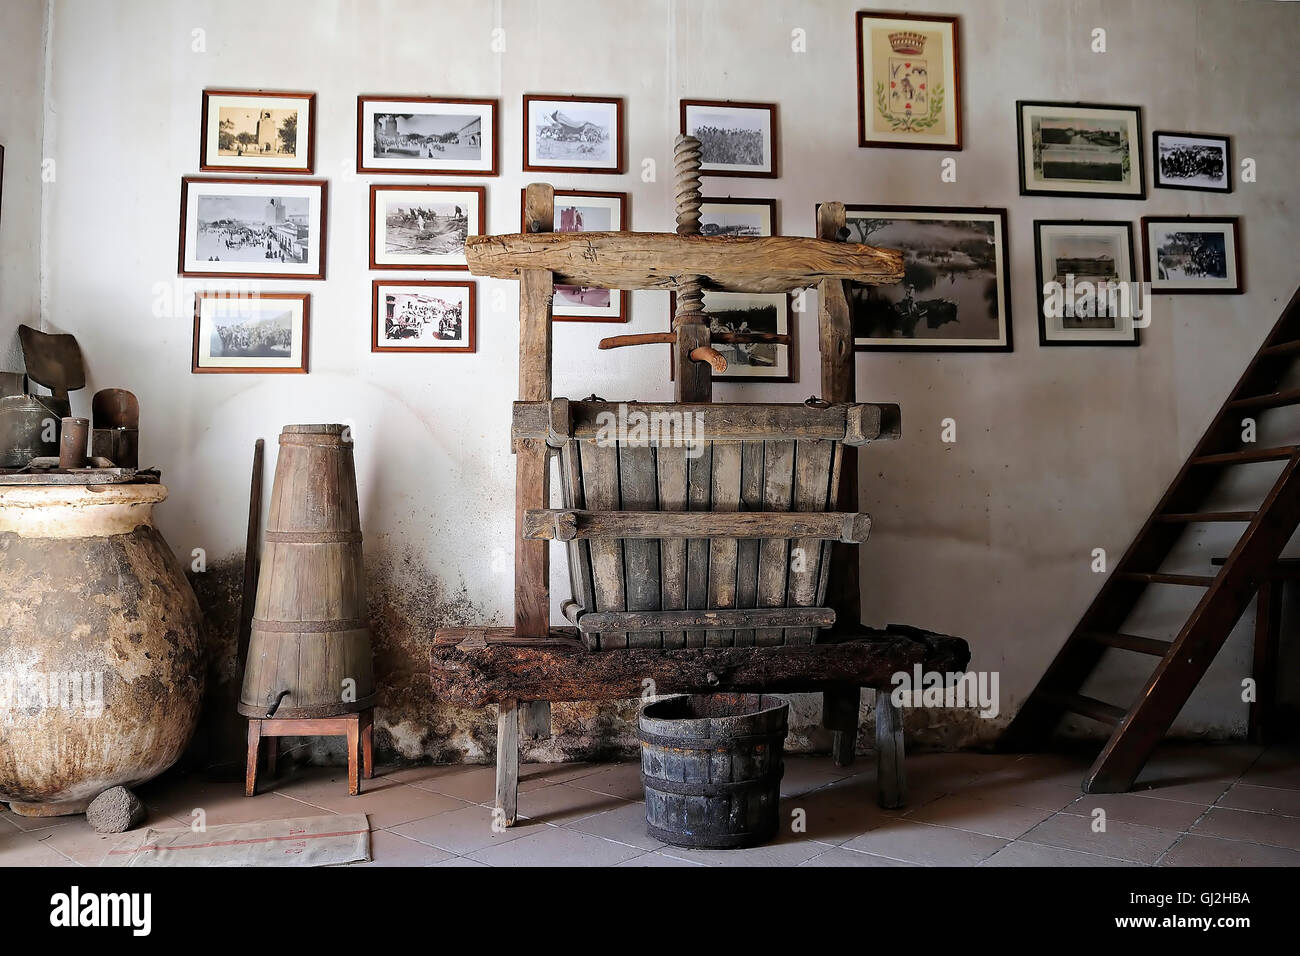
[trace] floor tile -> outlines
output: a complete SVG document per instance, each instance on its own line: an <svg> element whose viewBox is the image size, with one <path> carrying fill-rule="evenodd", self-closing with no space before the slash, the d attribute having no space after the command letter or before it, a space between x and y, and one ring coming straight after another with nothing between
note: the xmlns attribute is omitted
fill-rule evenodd
<svg viewBox="0 0 1300 956"><path fill-rule="evenodd" d="M96 867L102 865L107 853L124 840L128 834L121 833L103 834L97 832L88 824L83 816L74 817L68 825L35 832L30 835L46 846L84 866ZM185 828L189 825L150 809L145 820L136 829L147 826L163 829Z"/></svg>
<svg viewBox="0 0 1300 956"><path fill-rule="evenodd" d="M352 865L384 867L421 867L434 865L454 858L453 854L440 849L402 836L391 831L381 829L372 831L370 835L372 862Z"/></svg>
<svg viewBox="0 0 1300 956"><path fill-rule="evenodd" d="M580 788L572 784L556 784L519 794L518 813L536 823L562 824L627 806L628 802L610 794Z"/></svg>
<svg viewBox="0 0 1300 956"><path fill-rule="evenodd" d="M780 812L781 828L792 833L796 811L803 811L799 820L803 828L802 835L810 839L833 845L842 844L857 836L894 819L896 815L880 810L876 804L875 782L854 778L805 794L782 799Z"/></svg>
<svg viewBox="0 0 1300 956"><path fill-rule="evenodd" d="M1045 844L1150 865L1181 836L1178 831L1136 825L1108 819L1102 832L1093 832L1093 817L1061 812L1056 814L1023 835L1022 842Z"/></svg>
<svg viewBox="0 0 1300 956"><path fill-rule="evenodd" d="M981 866L1069 867L1139 867L1143 865L1133 861L1116 859L1065 848L1016 841L1009 844L981 863Z"/></svg>
<svg viewBox="0 0 1300 956"><path fill-rule="evenodd" d="M648 852L615 865L619 867L700 867L704 864L670 856L655 852Z"/></svg>
<svg viewBox="0 0 1300 956"><path fill-rule="evenodd" d="M520 768L519 787L521 792L556 783L568 782L604 769L607 765L588 763L540 763L522 764Z"/></svg>
<svg viewBox="0 0 1300 956"><path fill-rule="evenodd" d="M1293 850L1300 850L1300 818L1248 811L1215 807L1208 811L1192 830L1196 835L1213 836L1287 848Z"/></svg>
<svg viewBox="0 0 1300 956"><path fill-rule="evenodd" d="M898 860L926 865L955 866L973 865L991 855L1008 842L1004 839L952 828L912 822L901 818L846 842L845 848L874 854Z"/></svg>
<svg viewBox="0 0 1300 956"><path fill-rule="evenodd" d="M783 867L796 866L825 851L827 846L801 836L784 834L772 842L761 846L738 849L718 850L669 846L663 852L677 857L711 866L732 867Z"/></svg>
<svg viewBox="0 0 1300 956"><path fill-rule="evenodd" d="M644 803L625 803L620 807L580 818L564 825L582 832L628 844L648 851L662 848L665 844L647 834L646 810Z"/></svg>
<svg viewBox="0 0 1300 956"><path fill-rule="evenodd" d="M641 780L641 768L639 763L628 762L611 765L572 780L567 786L580 788L630 800L644 800L644 786Z"/></svg>
<svg viewBox="0 0 1300 956"><path fill-rule="evenodd" d="M1285 789L1300 790L1300 747L1292 745L1271 748L1264 752L1254 764L1246 770L1241 779L1243 783L1259 786L1265 786Z"/></svg>
<svg viewBox="0 0 1300 956"><path fill-rule="evenodd" d="M452 767L434 768L443 772L427 774L410 781L410 786L443 794L470 803L493 805L495 801L495 768L478 766L470 767Z"/></svg>
<svg viewBox="0 0 1300 956"><path fill-rule="evenodd" d="M1020 779L1009 779L995 775L978 778L960 791L964 795L991 802L1010 804L1053 811L1059 810L1071 803L1080 796L1081 792L1079 785L1068 785L1050 780Z"/></svg>
<svg viewBox="0 0 1300 956"><path fill-rule="evenodd" d="M1065 808L1066 812L1091 817L1095 809L1105 810L1107 822L1120 822L1177 831L1186 831L1205 811L1200 805L1130 793L1115 794L1085 794Z"/></svg>
<svg viewBox="0 0 1300 956"><path fill-rule="evenodd" d="M74 867L80 865L28 834L12 829L0 832L0 867L24 867L28 866L47 867Z"/></svg>
<svg viewBox="0 0 1300 956"><path fill-rule="evenodd" d="M830 847L824 852L800 864L799 867L913 867L918 865L862 852L857 852L839 847Z"/></svg>
<svg viewBox="0 0 1300 956"><path fill-rule="evenodd" d="M567 828L545 826L517 840L475 851L468 857L493 866L611 866L642 855L641 849L606 840Z"/></svg>
<svg viewBox="0 0 1300 956"><path fill-rule="evenodd" d="M466 802L445 795L402 784L392 783L364 790L359 795L351 796L346 793L316 796L303 806L315 806L341 813L366 813L372 829L391 828L404 823L464 807Z"/></svg>
<svg viewBox="0 0 1300 956"><path fill-rule="evenodd" d="M787 757L784 762L785 768L781 783L781 796L804 794L841 780L850 775L857 769L856 764L850 768L837 768L828 757L808 758L793 758Z"/></svg>
<svg viewBox="0 0 1300 956"><path fill-rule="evenodd" d="M1300 867L1300 852L1285 848L1191 834L1187 834L1159 860L1159 866L1198 867Z"/></svg>
<svg viewBox="0 0 1300 956"><path fill-rule="evenodd" d="M12 828L22 832L29 832L62 826L83 818L83 814L77 814L62 816L34 817L20 815L6 809L0 815ZM5 832L8 828L0 824L0 832Z"/></svg>
<svg viewBox="0 0 1300 956"><path fill-rule="evenodd" d="M432 865L436 867L486 867L486 864L463 857L452 857L452 858L437 864Z"/></svg>
<svg viewBox="0 0 1300 956"><path fill-rule="evenodd" d="M1052 811L1041 808L1027 807L1000 801L985 800L962 793L957 793L939 799L908 814L906 819L962 829L1005 839L1015 839L1051 815Z"/></svg>
<svg viewBox="0 0 1300 956"><path fill-rule="evenodd" d="M1300 816L1300 791L1273 787L1264 787L1238 782L1219 799L1217 806L1291 816Z"/></svg>
<svg viewBox="0 0 1300 956"><path fill-rule="evenodd" d="M518 839L530 832L538 825L529 826L519 824L499 831L492 829L493 813L491 809L473 804L394 827L393 833L461 855L489 846Z"/></svg>

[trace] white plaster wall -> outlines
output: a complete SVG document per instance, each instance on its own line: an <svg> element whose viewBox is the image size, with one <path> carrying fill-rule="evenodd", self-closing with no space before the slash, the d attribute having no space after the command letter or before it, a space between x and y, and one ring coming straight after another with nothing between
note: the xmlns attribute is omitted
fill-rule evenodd
<svg viewBox="0 0 1300 956"><path fill-rule="evenodd" d="M40 321L41 149L45 61L45 0L8 0L0 6L0 145L5 147L2 194L0 198L0 370L21 370L22 364L16 334L17 325Z"/></svg>
<svg viewBox="0 0 1300 956"><path fill-rule="evenodd" d="M1000 670L1004 714L1018 706L1097 589L1089 551L1101 546L1117 559L1296 285L1295 175L1300 4L1214 0L949 0L939 5L901 0L890 7L960 13L965 139L956 184L939 182L940 152L857 148L853 0L642 0L632 3L585 0L54 0L47 139L59 171L47 194L47 325L75 332L89 361L89 388L129 386L143 407L142 464L160 465L173 498L159 509L160 525L180 555L200 546L213 558L241 551L252 440L274 437L285 422L344 421L354 425L368 560L408 559L413 600L463 598L477 621L505 622L511 597L512 469L507 447L508 409L516 388L517 284L481 279L477 355L372 356L368 347L371 278L367 265L367 182L353 172L357 94L412 93L500 97L502 176L486 180L489 231L516 232L519 221L521 94L530 91L624 96L629 175L554 175L555 186L630 191L633 229L663 230L671 223L671 145L681 96L778 101L782 150L780 180L706 179L705 193L777 198L781 232L812 235L816 200L1008 206L1015 351L1009 354L860 354L858 398L902 404L905 439L866 450L861 495L876 524L864 554L865 621L905 621L968 637L975 668ZM175 279L180 177L197 172L200 90L209 86L317 91L317 174L330 180L327 281L267 283L312 293L311 373L305 377L190 375L191 291L222 283ZM1192 213L1243 216L1246 295L1156 297L1156 318L1139 349L1041 349L1036 342L1032 219L1115 218ZM1257 159L1260 180L1227 196L1156 189L1145 202L1018 196L1014 104L1017 97L1142 104L1144 127L1229 133L1237 156ZM664 328L667 293L634 293L629 327L556 324L555 394L649 399L669 396L666 346L596 353L600 335ZM1228 733L1244 726L1237 684L1250 659L1239 633L1182 717L1184 731ZM799 401L818 390L814 330L805 317L798 384L716 388L718 399ZM1129 657L1102 678L1098 693L1119 701L1149 661ZM660 180L645 184L638 175L643 157L657 160ZM1108 53L1089 51L1092 28L1108 30ZM942 418L957 419L957 443L938 441ZM9 91L0 97L0 135L14 108ZM807 53L791 52L792 29L806 30ZM493 27L505 29L504 55L488 48ZM6 281L14 236L5 222ZM946 714L915 717L941 731Z"/></svg>

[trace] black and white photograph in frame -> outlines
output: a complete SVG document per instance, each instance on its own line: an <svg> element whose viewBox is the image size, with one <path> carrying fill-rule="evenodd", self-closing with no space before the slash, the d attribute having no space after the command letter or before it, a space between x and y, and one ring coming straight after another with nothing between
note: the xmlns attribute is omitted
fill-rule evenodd
<svg viewBox="0 0 1300 956"><path fill-rule="evenodd" d="M254 296L231 294L219 291L199 291L195 296L192 365L192 373L306 373L309 323L309 295L304 293L264 293Z"/></svg>
<svg viewBox="0 0 1300 956"><path fill-rule="evenodd" d="M370 268L375 269L418 269L431 270L464 269L466 265L464 247L467 236L481 234L485 187L380 185L372 185L370 208Z"/></svg>
<svg viewBox="0 0 1300 956"><path fill-rule="evenodd" d="M776 235L775 214L776 201L772 199L759 199L702 197L700 211L700 233L705 236L759 237Z"/></svg>
<svg viewBox="0 0 1300 956"><path fill-rule="evenodd" d="M496 176L498 168L497 101L485 99L359 96L358 101L357 171L363 173Z"/></svg>
<svg viewBox="0 0 1300 956"><path fill-rule="evenodd" d="M470 353L475 351L476 303L475 298L476 284L471 281L404 281L377 279L372 282L372 352L425 352Z"/></svg>
<svg viewBox="0 0 1300 956"><path fill-rule="evenodd" d="M1233 173L1229 137L1207 134L1154 131L1153 136L1153 179L1155 187L1231 193Z"/></svg>
<svg viewBox="0 0 1300 956"><path fill-rule="evenodd" d="M314 170L314 137L315 93L206 89L202 95L200 168L205 171L272 172L288 174L311 174Z"/></svg>
<svg viewBox="0 0 1300 956"><path fill-rule="evenodd" d="M585 96L549 96L528 94L523 97L523 170L619 174L624 171L623 120L623 102L621 98Z"/></svg>
<svg viewBox="0 0 1300 956"><path fill-rule="evenodd" d="M1142 162L1142 127L1139 107L1081 103L1018 101L1016 105L1019 142L1020 191L1022 195L1044 195L1107 198L1145 198L1146 188Z"/></svg>
<svg viewBox="0 0 1300 956"><path fill-rule="evenodd" d="M776 104L744 102L697 100L682 100L680 106L680 132L697 137L701 144L701 172L707 175L777 178L777 133Z"/></svg>
<svg viewBox="0 0 1300 956"><path fill-rule="evenodd" d="M878 286L846 282L856 349L868 351L1011 351L1012 344L1005 208L846 205L847 241L903 251L904 277L901 283Z"/></svg>
<svg viewBox="0 0 1300 956"><path fill-rule="evenodd" d="M1141 221L1146 279L1154 293L1207 293L1237 294L1243 291L1240 260L1239 217L1192 217L1172 218L1144 217Z"/></svg>
<svg viewBox="0 0 1300 956"><path fill-rule="evenodd" d="M559 232L614 232L628 230L628 193L564 189L555 189L554 194L554 231ZM629 291L558 284L553 287L552 318L556 321L624 322L629 320ZM526 201L526 189L521 189L521 211ZM521 223L521 231L527 231L526 224Z"/></svg>
<svg viewBox="0 0 1300 956"><path fill-rule="evenodd" d="M182 178L179 265L179 274L190 276L324 279L326 180Z"/></svg>
<svg viewBox="0 0 1300 956"><path fill-rule="evenodd" d="M703 310L709 316L711 333L764 334L774 336L774 341L729 343L714 339L710 343L727 361L727 371L712 377L718 381L743 381L762 380L778 382L794 382L796 373L794 335L789 295L782 293L741 293L704 291Z"/></svg>
<svg viewBox="0 0 1300 956"><path fill-rule="evenodd" d="M1136 304L1135 271L1131 223L1118 221L1073 221L1037 220L1035 225L1039 338L1041 346L1091 345L1138 346L1139 330L1134 326L1133 308Z"/></svg>

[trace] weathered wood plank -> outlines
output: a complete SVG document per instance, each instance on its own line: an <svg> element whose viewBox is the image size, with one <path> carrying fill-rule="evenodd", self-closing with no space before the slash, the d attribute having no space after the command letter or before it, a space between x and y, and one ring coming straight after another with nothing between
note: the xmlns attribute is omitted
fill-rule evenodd
<svg viewBox="0 0 1300 956"><path fill-rule="evenodd" d="M686 609L702 609L708 607L708 571L709 543L707 539L696 538L687 540ZM688 459L687 505L690 512L707 512L711 508L713 447L711 443L698 450L699 454ZM685 647L705 647L705 630L686 630Z"/></svg>
<svg viewBox="0 0 1300 956"><path fill-rule="evenodd" d="M734 629L741 627L788 627L792 626L831 627L835 621L835 613L825 608L775 608L769 609L738 608L723 610L669 610L613 612L594 612L583 616L578 623L581 632L598 632L610 630L637 631L653 631L672 627L679 628L694 627Z"/></svg>
<svg viewBox="0 0 1300 956"><path fill-rule="evenodd" d="M622 541L626 587L626 607L628 611L652 611L661 608L659 553L658 541L643 538ZM620 466L619 471L621 507L625 509L648 509L645 513L655 514L658 500L655 468L654 449L648 446L629 446L619 447ZM627 636L629 647L662 647L662 636L659 632L640 631Z"/></svg>
<svg viewBox="0 0 1300 956"><path fill-rule="evenodd" d="M834 442L812 440L797 442L792 508L796 511L815 512L825 509L828 499ZM792 606L810 606L815 604L822 556L821 539L806 537L792 541L790 569L786 604ZM815 634L810 628L787 628L783 635L786 643L811 643Z"/></svg>
<svg viewBox="0 0 1300 956"><path fill-rule="evenodd" d="M901 252L864 245L795 237L706 237L659 233L591 232L469 236L464 244L470 273L513 280L529 269L542 269L555 273L557 283L599 288L675 290L682 275L699 274L704 289L738 292L773 293L808 287L823 279L847 279L884 285L900 281L904 272Z"/></svg>
<svg viewBox="0 0 1300 956"><path fill-rule="evenodd" d="M619 506L618 463L618 448L613 445L603 445L594 441L582 441L580 445L580 462L583 478L583 490L589 508L601 510L616 510ZM615 539L592 539L589 543L592 569L595 610L626 610L625 581L621 541ZM627 636L623 632L598 635L600 647L627 648Z"/></svg>
<svg viewBox="0 0 1300 956"><path fill-rule="evenodd" d="M567 557L574 603L583 611L594 610L595 606L593 596L589 547L585 540L576 538L566 544ZM560 467L563 502L568 509L583 509L585 504L582 488L578 446L572 442L566 442L560 452Z"/></svg>
<svg viewBox="0 0 1300 956"><path fill-rule="evenodd" d="M875 717L878 803L884 809L898 809L905 805L907 797L906 777L904 763L905 752L902 716L900 709L891 702L889 689L876 688Z"/></svg>
<svg viewBox="0 0 1300 956"><path fill-rule="evenodd" d="M659 505L662 513L685 511L687 504L688 462L686 447L661 446L655 449L657 470ZM661 607L665 610L684 609L686 605L686 541L682 539L660 539ZM663 647L685 647L685 631L665 629L662 635Z"/></svg>
<svg viewBox="0 0 1300 956"><path fill-rule="evenodd" d="M495 796L497 815L501 825L508 827L513 825L517 816L517 798L519 763L519 721L518 700L506 697L498 702Z"/></svg>
<svg viewBox="0 0 1300 956"><path fill-rule="evenodd" d="M696 693L716 690L791 692L817 691L849 685L889 688L892 675L920 663L924 671L963 671L969 662L969 648L964 640L895 624L887 629L858 629L856 639L797 646L663 649L631 649L614 653L587 650L574 638L504 643L494 635L513 635L512 629L448 629L440 632L431 650L431 681L438 698L461 706L480 707L506 699L568 701L636 698L641 695L644 679L654 680L658 693ZM453 643L474 633L480 634L480 642ZM555 628L552 633L575 635L574 629Z"/></svg>
<svg viewBox="0 0 1300 956"><path fill-rule="evenodd" d="M741 509L747 512L759 512L762 508L762 491L764 443L760 441L746 441L742 443ZM740 608L755 608L757 596L758 558L759 540L746 538L738 540L737 559L737 582L736 605ZM754 642L754 632L751 626L736 631L732 642L737 646L752 646Z"/></svg>
<svg viewBox="0 0 1300 956"><path fill-rule="evenodd" d="M859 543L866 540L870 530L870 517L863 513L815 512L790 513L713 511L697 514L675 514L656 511L593 511L562 508L558 509L532 509L525 514L525 537L530 539L567 541L605 538L648 539L677 537L719 539L805 538ZM737 506L738 490L734 488L728 501L732 507ZM719 448L740 443L718 443Z"/></svg>
<svg viewBox="0 0 1300 956"><path fill-rule="evenodd" d="M764 442L764 464L763 507L766 512L789 512L792 502L795 449L795 441L782 440ZM786 540L769 537L759 542L756 607L779 607L785 605L789 550L789 544ZM783 631L774 627L755 630L754 642L756 646L768 646L781 644Z"/></svg>
<svg viewBox="0 0 1300 956"><path fill-rule="evenodd" d="M779 403L751 404L721 403L641 403L588 402L557 399L550 401L522 401L514 403L512 437L516 439L539 439L558 447L569 438L615 440L656 445L678 445L695 440L704 441L778 438L842 440L860 444L875 440L888 440L898 438L901 418L896 403L834 403L825 407Z"/></svg>
<svg viewBox="0 0 1300 956"><path fill-rule="evenodd" d="M740 441L713 443L712 508L711 520L752 517L737 513L740 503L742 452ZM736 536L723 537L711 537L709 544L708 608L728 609L736 607L737 567L738 546ZM705 646L727 646L734 642L733 631L725 629L709 629L705 636Z"/></svg>

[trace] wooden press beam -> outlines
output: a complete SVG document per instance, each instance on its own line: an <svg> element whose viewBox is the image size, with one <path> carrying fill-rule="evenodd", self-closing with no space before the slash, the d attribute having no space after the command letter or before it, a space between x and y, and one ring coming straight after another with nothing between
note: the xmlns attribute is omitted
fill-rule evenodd
<svg viewBox="0 0 1300 956"><path fill-rule="evenodd" d="M796 607L792 608L759 608L700 610L666 610L590 612L579 616L576 623L582 633L677 631L687 629L752 629L760 627L832 627L835 622L835 613L829 609L817 607Z"/></svg>
<svg viewBox="0 0 1300 956"><path fill-rule="evenodd" d="M802 237L707 237L661 233L544 233L470 236L465 245L469 270L476 275L518 280L526 270L541 269L555 273L555 282L597 288L674 290L681 275L699 274L705 289L758 293L790 292L827 279L850 279L878 284L901 282L904 269L900 251L826 239L818 240Z"/></svg>
<svg viewBox="0 0 1300 956"><path fill-rule="evenodd" d="M591 511L576 509L530 509L525 513L523 536L530 539L569 541L577 539L615 538L620 539L812 539L859 543L867 539L871 525L870 516L861 513L821 512L673 512L651 511Z"/></svg>

